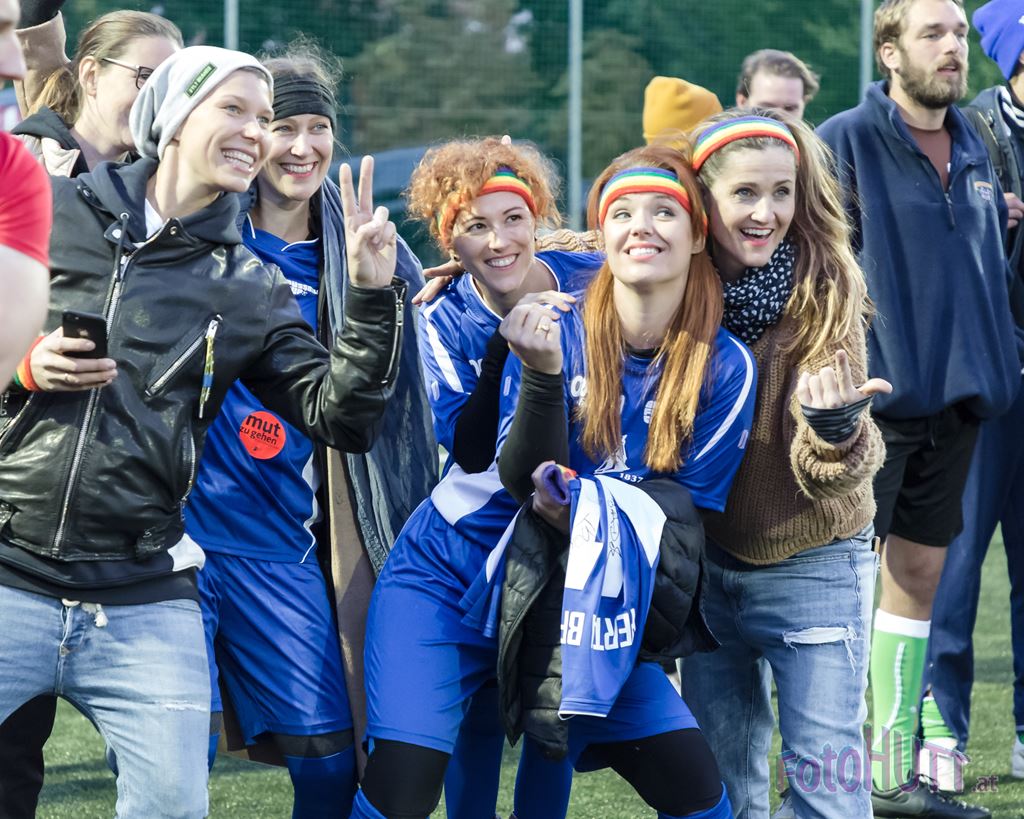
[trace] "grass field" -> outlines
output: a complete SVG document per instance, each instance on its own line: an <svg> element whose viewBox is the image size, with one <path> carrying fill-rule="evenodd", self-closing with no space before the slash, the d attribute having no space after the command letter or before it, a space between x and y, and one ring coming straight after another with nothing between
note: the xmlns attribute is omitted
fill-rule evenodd
<svg viewBox="0 0 1024 819"><path fill-rule="evenodd" d="M996 777L995 791L969 794L969 799L990 808L997 819L1019 819L1024 816L1024 783L1009 778L1009 753L1013 739L1011 700L1012 673L1005 555L997 539L985 565L980 612L975 632L976 678L972 703L972 736L969 751L972 761L964 777L970 789L980 777ZM113 779L103 760L103 744L89 723L67 704L61 701L57 728L46 749L47 775L39 812L41 819L101 819L112 816L115 797ZM255 817L261 819L290 817L290 785L285 771L242 762L229 758L220 758L211 777L211 818ZM578 819L630 819L654 815L613 773L603 772L576 776L569 816ZM507 749L498 809L506 817L511 809L511 791L515 773L516 752ZM436 815L443 816L443 805Z"/></svg>

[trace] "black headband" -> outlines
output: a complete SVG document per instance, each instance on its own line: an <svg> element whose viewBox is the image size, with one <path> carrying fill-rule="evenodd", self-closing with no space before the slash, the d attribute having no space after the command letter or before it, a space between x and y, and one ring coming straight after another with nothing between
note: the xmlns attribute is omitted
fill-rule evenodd
<svg viewBox="0 0 1024 819"><path fill-rule="evenodd" d="M304 76L290 75L274 79L274 115L276 120L301 115L320 115L330 119L332 130L337 131L337 105L331 90L315 80Z"/></svg>

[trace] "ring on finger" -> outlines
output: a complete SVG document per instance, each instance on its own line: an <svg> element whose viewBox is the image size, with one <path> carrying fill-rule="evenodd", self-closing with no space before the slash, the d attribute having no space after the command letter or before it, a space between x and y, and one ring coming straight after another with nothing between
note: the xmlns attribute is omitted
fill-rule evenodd
<svg viewBox="0 0 1024 819"><path fill-rule="evenodd" d="M539 322L535 332L538 333L544 333L545 335L549 334L552 328L552 324L550 320L545 319Z"/></svg>
<svg viewBox="0 0 1024 819"><path fill-rule="evenodd" d="M72 377L71 373L66 372L63 376L63 381L65 385L69 386L73 385Z"/></svg>

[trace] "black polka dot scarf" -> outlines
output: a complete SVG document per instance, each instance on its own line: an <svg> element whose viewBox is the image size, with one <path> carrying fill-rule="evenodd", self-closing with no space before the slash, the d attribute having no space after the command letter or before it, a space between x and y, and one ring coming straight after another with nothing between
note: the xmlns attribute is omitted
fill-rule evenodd
<svg viewBox="0 0 1024 819"><path fill-rule="evenodd" d="M757 341L767 329L780 319L793 288L793 270L796 258L796 248L787 238L776 249L767 265L759 268L748 268L740 279L733 282L723 282L724 307L723 326L749 345Z"/></svg>

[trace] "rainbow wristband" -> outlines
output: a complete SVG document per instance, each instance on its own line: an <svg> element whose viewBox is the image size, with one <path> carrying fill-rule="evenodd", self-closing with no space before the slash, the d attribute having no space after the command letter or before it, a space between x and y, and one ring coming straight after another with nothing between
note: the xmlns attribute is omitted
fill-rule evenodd
<svg viewBox="0 0 1024 819"><path fill-rule="evenodd" d="M15 375L15 381L25 390L34 392L42 390L33 378L31 370L31 357L32 353L38 344L46 337L41 334L32 345L26 354L19 363Z"/></svg>

